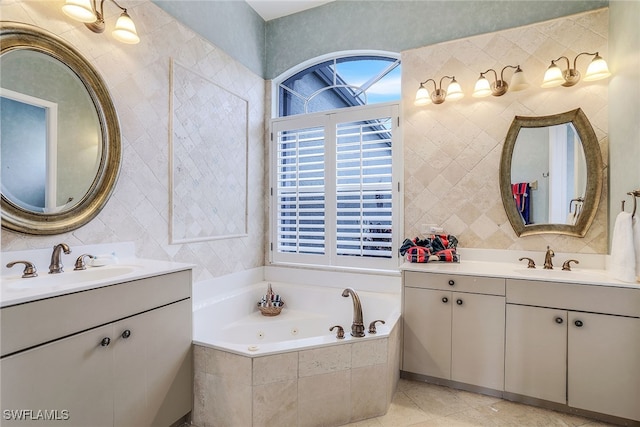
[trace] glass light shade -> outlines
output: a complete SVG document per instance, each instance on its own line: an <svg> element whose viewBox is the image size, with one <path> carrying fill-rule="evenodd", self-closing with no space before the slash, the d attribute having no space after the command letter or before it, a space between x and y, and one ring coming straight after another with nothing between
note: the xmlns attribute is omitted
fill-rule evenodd
<svg viewBox="0 0 640 427"><path fill-rule="evenodd" d="M127 13L123 12L117 20L115 28L112 33L113 37L117 40L124 43L131 44L135 44L139 43L140 39L136 31L135 25Z"/></svg>
<svg viewBox="0 0 640 427"><path fill-rule="evenodd" d="M458 100L464 97L464 94L461 87L458 82L454 79L453 79L451 83L449 85L447 89L447 93L446 98L453 101Z"/></svg>
<svg viewBox="0 0 640 427"><path fill-rule="evenodd" d="M489 81L482 75L476 82L472 96L477 98L489 96L492 93Z"/></svg>
<svg viewBox="0 0 640 427"><path fill-rule="evenodd" d="M431 102L429 91L422 85L420 85L420 87L416 93L415 102L414 100L414 105L418 106L422 106L430 104Z"/></svg>
<svg viewBox="0 0 640 427"><path fill-rule="evenodd" d="M65 4L61 7L64 14L77 21L87 23L91 23L95 22L97 18L92 6L91 0L66 0Z"/></svg>
<svg viewBox="0 0 640 427"><path fill-rule="evenodd" d="M556 87L562 85L565 81L562 70L556 65L552 63L546 71L543 80L541 87L546 88Z"/></svg>
<svg viewBox="0 0 640 427"><path fill-rule="evenodd" d="M596 56L589 65L586 72L585 76L583 80L588 81L594 81L606 78L612 74L609 71L606 61L598 55Z"/></svg>
<svg viewBox="0 0 640 427"><path fill-rule="evenodd" d="M520 91L526 89L530 86L529 82L528 82L524 73L520 68L514 72L509 85L509 91Z"/></svg>

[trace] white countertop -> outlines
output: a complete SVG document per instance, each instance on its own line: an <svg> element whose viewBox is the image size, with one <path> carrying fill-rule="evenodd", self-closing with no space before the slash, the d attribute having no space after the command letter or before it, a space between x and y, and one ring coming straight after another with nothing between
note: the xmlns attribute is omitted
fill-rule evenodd
<svg viewBox="0 0 640 427"><path fill-rule="evenodd" d="M571 271L563 271L561 267L556 267L552 270L546 270L539 266L534 269L528 269L525 265L501 262L473 261L464 259L457 263L436 262L424 263L404 263L400 268L405 271L409 271L480 276L527 280L550 281L565 283L633 288L640 290L640 283L628 283L612 278L607 270L599 269L585 269L572 266Z"/></svg>
<svg viewBox="0 0 640 427"><path fill-rule="evenodd" d="M51 275L46 272L41 272L37 278L21 278L21 271L9 276L2 276L0 292L0 307L4 307L38 300L97 288L190 269L194 266L189 264L134 258L122 259L116 264L99 267L87 267L88 270L74 271L72 266L62 273ZM93 279L93 273L99 272L100 274L105 276ZM113 272L117 275L109 277L109 272Z"/></svg>

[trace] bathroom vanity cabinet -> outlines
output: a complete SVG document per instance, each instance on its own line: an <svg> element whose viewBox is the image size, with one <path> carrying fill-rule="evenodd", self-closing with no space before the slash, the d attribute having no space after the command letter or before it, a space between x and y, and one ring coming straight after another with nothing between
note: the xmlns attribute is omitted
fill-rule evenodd
<svg viewBox="0 0 640 427"><path fill-rule="evenodd" d="M515 278L517 273L510 274L503 264L496 268L503 273L491 277L488 273L466 274L450 274L445 266L440 273L437 266L411 266L403 270L403 343L402 376L503 397L507 399L569 412L573 412L624 425L640 425L640 286L608 283L604 275L590 283ZM571 272L546 271L539 274L570 278ZM494 271L490 267L475 265L479 271ZM458 269L463 270L465 266L451 266Z"/></svg>
<svg viewBox="0 0 640 427"><path fill-rule="evenodd" d="M567 405L571 408L587 410L633 420L640 420L640 326L640 290L631 288L507 279L505 391L509 397L521 400L526 397Z"/></svg>
<svg viewBox="0 0 640 427"><path fill-rule="evenodd" d="M506 279L404 271L404 339L402 371L429 377L435 382L441 379L482 388L487 392L503 389L504 375L505 283Z"/></svg>
<svg viewBox="0 0 640 427"><path fill-rule="evenodd" d="M43 425L43 420L52 420L66 426L169 426L192 410L191 301L191 270L185 270L157 276L2 308L2 357L1 361L3 425ZM33 411L22 414L30 421L13 420L22 410ZM17 411L9 418L6 411ZM35 416L48 417L36 420Z"/></svg>

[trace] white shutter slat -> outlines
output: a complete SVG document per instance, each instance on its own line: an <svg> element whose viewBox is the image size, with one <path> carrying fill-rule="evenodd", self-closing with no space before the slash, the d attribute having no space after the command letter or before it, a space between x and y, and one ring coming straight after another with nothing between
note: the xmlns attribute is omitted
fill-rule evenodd
<svg viewBox="0 0 640 427"><path fill-rule="evenodd" d="M277 133L277 141L276 154L278 159L276 219L277 223L276 248L280 252L306 254L325 254L325 205L324 182L325 177L324 146L324 128L312 128L282 131Z"/></svg>
<svg viewBox="0 0 640 427"><path fill-rule="evenodd" d="M391 258L392 252L392 168L391 131L391 118L355 122L338 124L336 132L336 200L337 204L336 219L336 238L337 254L343 256L376 257Z"/></svg>

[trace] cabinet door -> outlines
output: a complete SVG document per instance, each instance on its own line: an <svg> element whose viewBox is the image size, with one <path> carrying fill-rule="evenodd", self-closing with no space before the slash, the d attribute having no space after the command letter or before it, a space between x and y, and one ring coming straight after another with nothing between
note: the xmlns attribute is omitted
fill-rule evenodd
<svg viewBox="0 0 640 427"><path fill-rule="evenodd" d="M457 381L497 390L504 390L504 345L505 323L505 298L500 296L460 293L454 292L452 296L453 315L452 322L451 379Z"/></svg>
<svg viewBox="0 0 640 427"><path fill-rule="evenodd" d="M66 426L91 427L113 426L112 362L112 345L101 346L102 338L111 337L111 326L107 325L4 358L0 362L0 368L2 380L2 394L3 426L37 426L57 424ZM7 420L7 411L31 410L31 414L22 412L28 417L26 421ZM64 420L65 414L67 410L68 419ZM48 418L32 419L41 416ZM11 417L18 416L15 411Z"/></svg>
<svg viewBox="0 0 640 427"><path fill-rule="evenodd" d="M185 300L117 322L114 326L115 334L114 352L115 380L115 425L136 427L149 426L165 426L170 425L189 412L192 406L191 307L191 300Z"/></svg>
<svg viewBox="0 0 640 427"><path fill-rule="evenodd" d="M449 379L451 372L451 292L445 291L405 287L404 291L403 370L409 372L440 378Z"/></svg>
<svg viewBox="0 0 640 427"><path fill-rule="evenodd" d="M506 315L505 387L505 391L563 404L566 404L567 312L562 310L507 304Z"/></svg>
<svg viewBox="0 0 640 427"><path fill-rule="evenodd" d="M586 313L569 312L568 353L568 405L575 407L640 421L640 319L634 318Z"/></svg>

